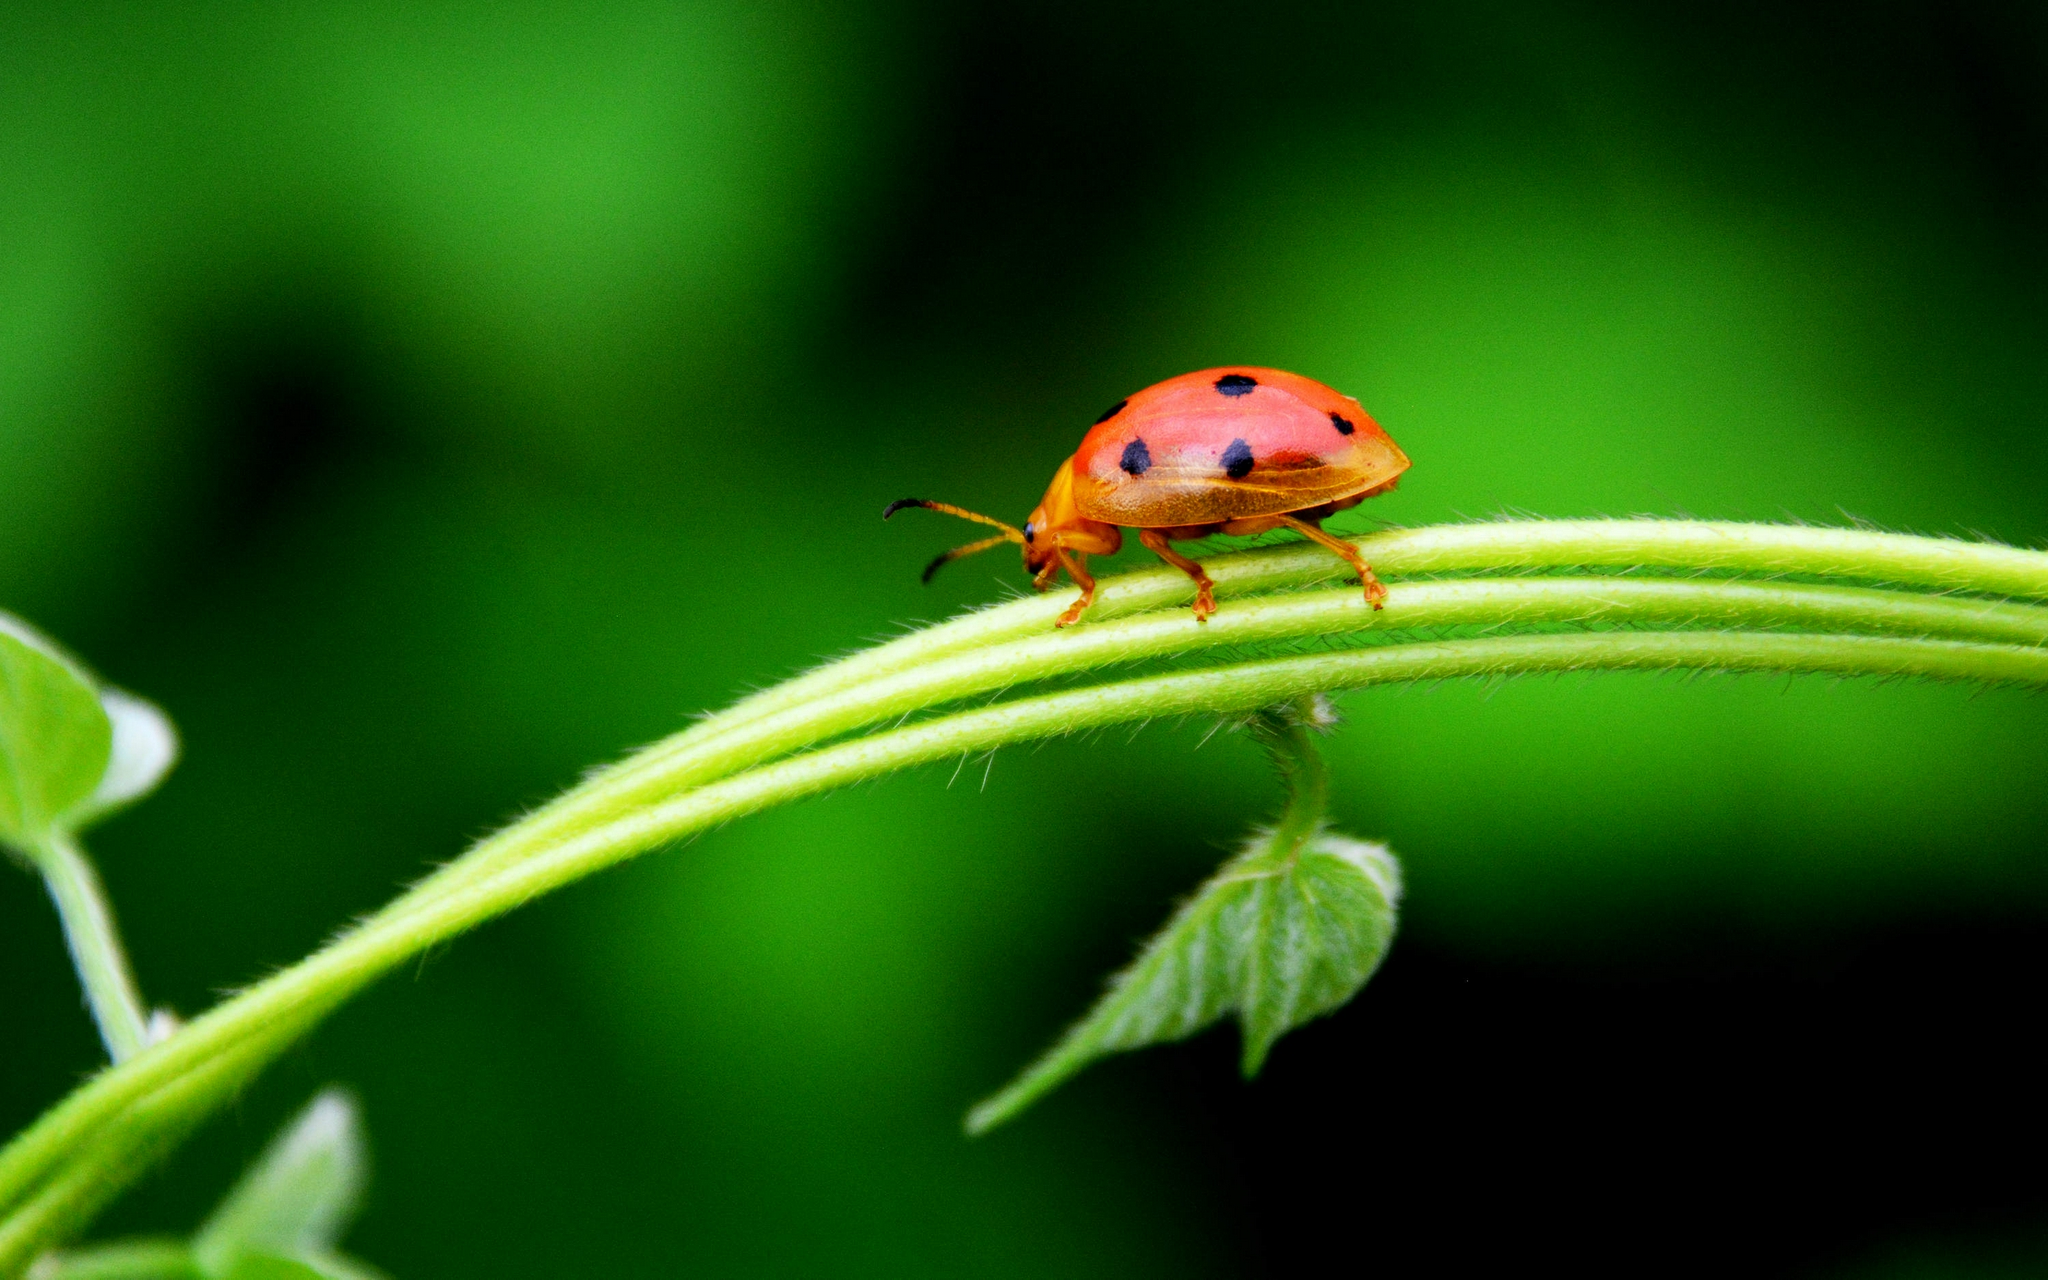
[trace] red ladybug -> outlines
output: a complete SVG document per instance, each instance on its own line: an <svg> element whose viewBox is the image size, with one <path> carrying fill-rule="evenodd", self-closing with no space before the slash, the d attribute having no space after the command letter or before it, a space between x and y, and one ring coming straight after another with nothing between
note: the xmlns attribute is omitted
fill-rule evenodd
<svg viewBox="0 0 2048 1280"><path fill-rule="evenodd" d="M1062 628L1078 620L1094 599L1096 582L1086 569L1087 556L1113 554L1123 545L1120 527L1137 528L1141 543L1195 580L1194 616L1201 622L1214 612L1213 583L1198 563L1174 551L1168 543L1218 534L1253 535L1286 526L1325 546L1356 569L1371 607L1382 608L1387 592L1355 547L1318 527L1323 518L1393 488L1410 461L1355 400L1307 377L1273 369L1231 366L1185 374L1151 386L1106 411L1055 474L1043 499L1022 529L948 504L908 498L889 504L884 519L907 506L925 507L995 527L1002 533L946 552L925 568L926 582L946 562L1009 542L1019 543L1035 588L1043 591L1062 568L1081 587L1081 596L1055 623Z"/></svg>

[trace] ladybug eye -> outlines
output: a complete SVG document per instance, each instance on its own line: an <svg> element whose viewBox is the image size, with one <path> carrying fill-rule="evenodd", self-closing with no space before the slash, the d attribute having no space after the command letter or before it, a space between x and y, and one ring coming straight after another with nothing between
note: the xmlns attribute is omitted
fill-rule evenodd
<svg viewBox="0 0 2048 1280"><path fill-rule="evenodd" d="M1035 527L1033 523L1027 522L1023 529L1024 538L1027 543L1032 543L1035 539Z"/></svg>

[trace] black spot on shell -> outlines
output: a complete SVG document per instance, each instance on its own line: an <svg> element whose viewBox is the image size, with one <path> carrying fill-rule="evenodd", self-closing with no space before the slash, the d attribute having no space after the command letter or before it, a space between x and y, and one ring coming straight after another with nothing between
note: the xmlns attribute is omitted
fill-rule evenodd
<svg viewBox="0 0 2048 1280"><path fill-rule="evenodd" d="M1120 465L1122 469L1133 476L1141 476L1151 467L1152 463L1148 448L1142 439L1133 439L1125 448L1121 456Z"/></svg>
<svg viewBox="0 0 2048 1280"><path fill-rule="evenodd" d="M1354 434L1355 428L1353 423L1335 412L1330 412L1329 417L1333 425L1340 434L1348 436Z"/></svg>
<svg viewBox="0 0 2048 1280"><path fill-rule="evenodd" d="M1227 474L1234 479L1242 478L1254 468L1254 457L1248 444L1242 438L1234 439L1221 456L1220 460Z"/></svg>
<svg viewBox="0 0 2048 1280"><path fill-rule="evenodd" d="M1237 397L1249 394L1258 384L1254 378L1240 374L1228 374L1219 378L1214 385L1219 393L1229 397Z"/></svg>
<svg viewBox="0 0 2048 1280"><path fill-rule="evenodd" d="M1128 398L1119 401L1101 414L1094 422L1098 425L1107 421L1122 411L1128 405Z"/></svg>

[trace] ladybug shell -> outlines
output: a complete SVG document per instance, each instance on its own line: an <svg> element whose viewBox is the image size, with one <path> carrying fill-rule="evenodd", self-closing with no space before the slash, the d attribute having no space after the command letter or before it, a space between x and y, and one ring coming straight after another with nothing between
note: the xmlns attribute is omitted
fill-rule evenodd
<svg viewBox="0 0 2048 1280"><path fill-rule="evenodd" d="M1354 399L1312 379L1278 370L1253 367L1226 367L1185 374L1144 389L1103 416L1084 438L1073 458L1073 498L1082 516L1109 524L1138 528L1194 526L1302 510L1383 488L1409 467L1409 459Z"/></svg>

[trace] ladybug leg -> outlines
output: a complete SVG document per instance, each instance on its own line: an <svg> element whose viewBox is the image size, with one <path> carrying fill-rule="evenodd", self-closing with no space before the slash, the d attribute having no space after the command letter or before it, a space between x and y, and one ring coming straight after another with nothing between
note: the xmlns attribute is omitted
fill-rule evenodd
<svg viewBox="0 0 2048 1280"><path fill-rule="evenodd" d="M1054 566L1064 568L1069 575L1081 588L1080 598L1055 621L1056 628L1064 628L1079 620L1092 603L1096 592L1096 580L1085 569L1086 553L1070 553L1064 547L1056 548Z"/></svg>
<svg viewBox="0 0 2048 1280"><path fill-rule="evenodd" d="M1323 530L1316 524L1287 515L1280 515L1275 518L1282 524L1321 544L1348 562L1357 573L1364 588L1366 601L1375 610L1383 608L1387 595L1387 590L1354 545Z"/></svg>
<svg viewBox="0 0 2048 1280"><path fill-rule="evenodd" d="M1216 609L1213 593L1213 583L1200 564L1172 550L1165 534L1161 530L1146 528L1139 531L1140 542L1168 563L1188 575L1196 583L1196 598L1192 606L1197 622L1205 622Z"/></svg>

